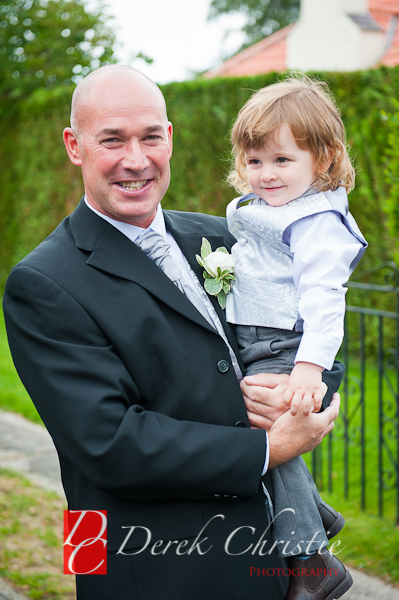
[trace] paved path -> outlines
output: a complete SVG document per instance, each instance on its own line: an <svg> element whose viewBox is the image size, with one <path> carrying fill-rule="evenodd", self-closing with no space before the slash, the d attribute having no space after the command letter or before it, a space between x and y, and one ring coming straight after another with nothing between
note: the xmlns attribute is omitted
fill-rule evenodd
<svg viewBox="0 0 399 600"><path fill-rule="evenodd" d="M24 474L32 481L45 489L52 490L65 497L61 483L58 457L51 438L47 431L42 425L34 424L15 413L0 411L0 466L18 471Z"/></svg>
<svg viewBox="0 0 399 600"><path fill-rule="evenodd" d="M55 491L64 497L61 481L57 455L51 438L43 426L32 423L18 415L0 410L0 466L21 472L35 483L46 489ZM399 590L383 583L378 579L350 569L355 585L342 597L346 600L399 600ZM0 600L27 600L23 595L15 593L8 584L0 579Z"/></svg>

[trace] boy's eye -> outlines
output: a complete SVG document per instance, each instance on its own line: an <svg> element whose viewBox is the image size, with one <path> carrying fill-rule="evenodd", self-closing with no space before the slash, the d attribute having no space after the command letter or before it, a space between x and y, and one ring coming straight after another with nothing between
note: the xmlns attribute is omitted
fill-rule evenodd
<svg viewBox="0 0 399 600"><path fill-rule="evenodd" d="M284 163L288 162L288 159L284 157L278 157L276 161L276 162L280 164L284 164Z"/></svg>
<svg viewBox="0 0 399 600"><path fill-rule="evenodd" d="M261 161L257 159L247 159L247 164L250 165L250 164L255 165L261 164Z"/></svg>

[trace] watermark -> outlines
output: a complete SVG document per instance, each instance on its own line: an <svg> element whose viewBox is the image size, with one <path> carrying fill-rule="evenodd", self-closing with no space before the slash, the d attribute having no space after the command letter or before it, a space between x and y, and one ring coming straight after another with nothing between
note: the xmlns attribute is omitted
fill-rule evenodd
<svg viewBox="0 0 399 600"><path fill-rule="evenodd" d="M206 522L195 537L166 540L156 538L148 527L140 525L121 525L122 530L128 530L116 553L117 555L132 556L147 552L154 556L170 554L175 554L179 556L195 554L202 556L212 552L215 539L221 544L225 553L230 556L250 555L263 557L277 551L281 557L309 556L315 552L321 554L326 551L326 537L324 531L317 530L309 541L299 540L294 531L290 532L293 537L288 541L273 539L270 529L274 521L288 511L294 512L294 509L284 509L269 522L263 531L249 525L243 525L236 528L223 539L212 537L212 528L217 520L225 520L225 514L216 514ZM64 574L107 574L107 511L95 510L65 510L64 515ZM258 569L251 567L250 577L257 576L271 577L276 575L277 569ZM302 569L278 569L278 576L298 576L306 574L306 567ZM336 547L340 545L339 540L330 545L329 550L333 555Z"/></svg>
<svg viewBox="0 0 399 600"><path fill-rule="evenodd" d="M277 549L282 557L294 557L298 555L311 555L316 552L321 553L325 552L326 542L326 536L324 531L316 530L310 540L298 540L292 531L293 538L287 541L273 539L269 531L274 521L285 512L290 511L294 513L294 509L285 509L276 515L263 531L258 532L255 527L244 525L233 530L224 541L223 549L227 555L236 556L247 554L262 556L270 555ZM180 556L195 553L201 556L209 553L214 547L209 536L214 522L218 519L225 520L225 514L218 514L211 517L198 533L195 538L174 540L155 539L150 529L140 525L122 526L122 529L128 529L127 533L117 552L118 555L132 556L140 554L146 551L153 555L175 554ZM341 544L339 540L330 545L329 551L335 555L340 552L334 552L335 548ZM321 534L321 539L316 538Z"/></svg>
<svg viewBox="0 0 399 600"><path fill-rule="evenodd" d="M338 569L331 569L319 568L315 569L297 568L264 568L250 567L250 577L272 577L276 576L291 577L319 577L323 575L325 579L328 575L330 577L338 575Z"/></svg>
<svg viewBox="0 0 399 600"><path fill-rule="evenodd" d="M103 510L64 510L64 574L80 575L85 574L98 575L107 574L107 511Z"/></svg>

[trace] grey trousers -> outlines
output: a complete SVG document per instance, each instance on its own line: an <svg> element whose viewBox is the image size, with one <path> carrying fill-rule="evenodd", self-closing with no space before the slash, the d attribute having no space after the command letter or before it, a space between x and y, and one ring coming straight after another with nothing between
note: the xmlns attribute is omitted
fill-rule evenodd
<svg viewBox="0 0 399 600"><path fill-rule="evenodd" d="M270 470L274 492L274 508L273 535L279 555L287 557L292 554L301 555L310 554L327 545L328 541L318 509L322 501L308 469L301 456ZM236 332L242 358L246 368L245 375L251 375L263 372L270 373L285 373L290 374L294 366L295 355L301 339L301 333L271 328L236 325Z"/></svg>

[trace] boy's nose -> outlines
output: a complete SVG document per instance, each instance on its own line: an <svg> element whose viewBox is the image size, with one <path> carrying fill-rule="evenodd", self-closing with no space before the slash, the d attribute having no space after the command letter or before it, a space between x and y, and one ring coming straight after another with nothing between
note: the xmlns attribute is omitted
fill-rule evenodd
<svg viewBox="0 0 399 600"><path fill-rule="evenodd" d="M273 167L269 167L267 166L262 169L261 178L261 180L265 182L274 181L278 179L278 177Z"/></svg>

